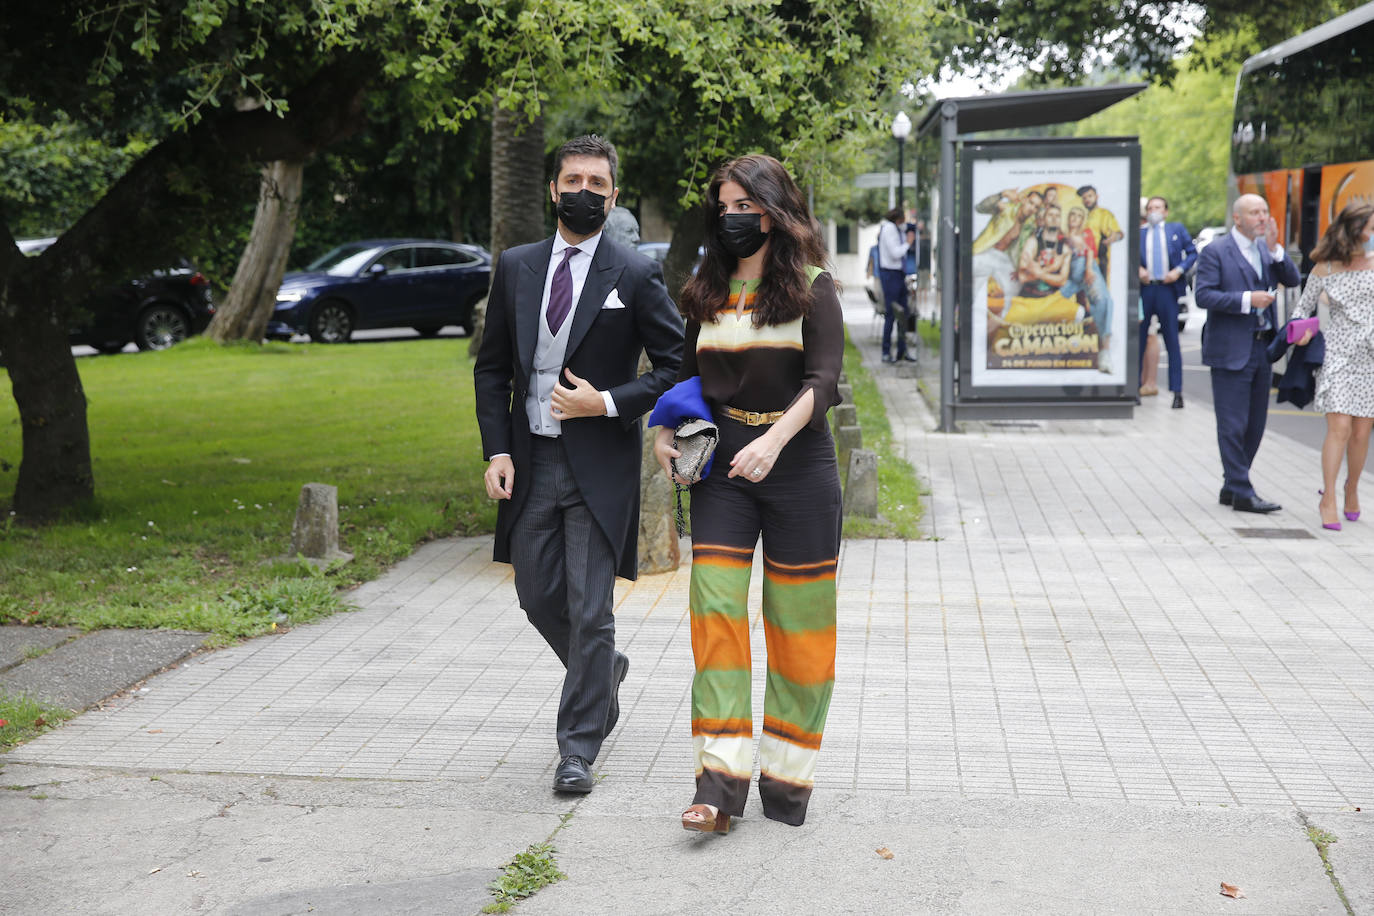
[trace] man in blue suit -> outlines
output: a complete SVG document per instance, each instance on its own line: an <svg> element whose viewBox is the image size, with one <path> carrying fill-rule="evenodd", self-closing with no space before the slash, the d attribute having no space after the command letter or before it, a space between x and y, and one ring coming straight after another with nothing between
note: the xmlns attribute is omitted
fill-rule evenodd
<svg viewBox="0 0 1374 916"><path fill-rule="evenodd" d="M1198 306L1209 311L1202 338L1202 359L1211 369L1212 389L1224 483L1219 497L1221 505L1230 505L1237 511L1269 513L1282 507L1259 497L1250 483L1249 472L1265 429L1272 373L1265 347L1277 328L1276 285L1296 288L1300 282L1299 272L1278 243L1278 228L1263 197L1244 193L1233 204L1233 226L1230 232L1207 246L1199 257L1195 291Z"/></svg>
<svg viewBox="0 0 1374 916"><path fill-rule="evenodd" d="M1169 358L1168 375L1169 390L1174 394L1172 408L1182 408L1182 360L1178 334L1178 302L1187 289L1184 275L1197 259L1197 253L1190 235L1181 223L1167 222L1168 204L1163 197L1156 196L1149 199L1146 207L1147 225L1140 229L1140 262L1139 271L1143 310L1139 338L1139 357L1143 364L1151 317L1156 315Z"/></svg>

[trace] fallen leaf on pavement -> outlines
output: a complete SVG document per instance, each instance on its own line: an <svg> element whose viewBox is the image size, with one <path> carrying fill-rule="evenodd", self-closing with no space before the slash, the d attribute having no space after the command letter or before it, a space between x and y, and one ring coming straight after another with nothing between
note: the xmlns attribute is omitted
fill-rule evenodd
<svg viewBox="0 0 1374 916"><path fill-rule="evenodd" d="M161 867L155 867L148 872L149 875L157 873L161 871Z"/></svg>
<svg viewBox="0 0 1374 916"><path fill-rule="evenodd" d="M881 847L876 850L876 852L882 859L890 860L894 858L894 854L886 847Z"/></svg>
<svg viewBox="0 0 1374 916"><path fill-rule="evenodd" d="M151 729L146 733L151 734L158 734L162 733L163 729Z"/></svg>
<svg viewBox="0 0 1374 916"><path fill-rule="evenodd" d="M1221 894L1233 898L1242 898L1246 896L1239 887L1223 882L1221 884Z"/></svg>

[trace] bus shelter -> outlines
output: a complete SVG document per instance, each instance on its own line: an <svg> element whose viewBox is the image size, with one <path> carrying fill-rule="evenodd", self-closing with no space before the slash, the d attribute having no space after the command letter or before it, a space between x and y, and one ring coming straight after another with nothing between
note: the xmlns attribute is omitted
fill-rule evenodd
<svg viewBox="0 0 1374 916"><path fill-rule="evenodd" d="M939 143L935 188L928 188L935 230L934 266L941 318L940 389L941 431L954 431L959 420L1033 418L1129 418L1138 399L1138 214L1140 151L1135 137L986 139L977 135L1076 121L1144 90L1147 83L1020 92L943 100L926 113L916 135Z"/></svg>

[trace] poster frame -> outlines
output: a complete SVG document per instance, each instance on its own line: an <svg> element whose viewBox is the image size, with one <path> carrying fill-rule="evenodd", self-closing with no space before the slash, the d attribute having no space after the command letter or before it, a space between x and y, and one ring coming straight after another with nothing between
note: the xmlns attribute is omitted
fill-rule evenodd
<svg viewBox="0 0 1374 916"><path fill-rule="evenodd" d="M974 213L973 180L976 161L1016 159L1041 159L1051 164L1071 159L1118 158L1127 159L1129 212L1118 217L1127 244L1123 262L1133 268L1139 263L1139 241L1137 205L1140 195L1140 147L1136 137L1097 137L1089 138L1039 138L1032 140L963 140L959 161L960 237L968 242L959 246L958 359L958 395L955 406L1036 404L1040 409L1056 407L1053 413L1063 415L1071 405L1133 405L1139 402L1139 335L1138 306L1140 293L1137 270L1127 269L1126 302L1122 304L1126 318L1126 369L1124 383L1112 384L1013 385L973 383L973 295L972 248Z"/></svg>

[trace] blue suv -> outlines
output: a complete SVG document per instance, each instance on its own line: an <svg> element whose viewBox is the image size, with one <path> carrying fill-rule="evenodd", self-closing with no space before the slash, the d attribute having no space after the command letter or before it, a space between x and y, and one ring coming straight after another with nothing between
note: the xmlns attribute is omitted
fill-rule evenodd
<svg viewBox="0 0 1374 916"><path fill-rule="evenodd" d="M479 246L424 239L374 239L341 244L309 265L304 271L286 274L279 289L274 314L266 329L266 337L288 339L299 332L320 343L347 342L355 331L374 328L411 327L423 336L435 336L444 326L459 326L466 333L471 331L473 307L485 296L490 283L491 257Z"/></svg>

